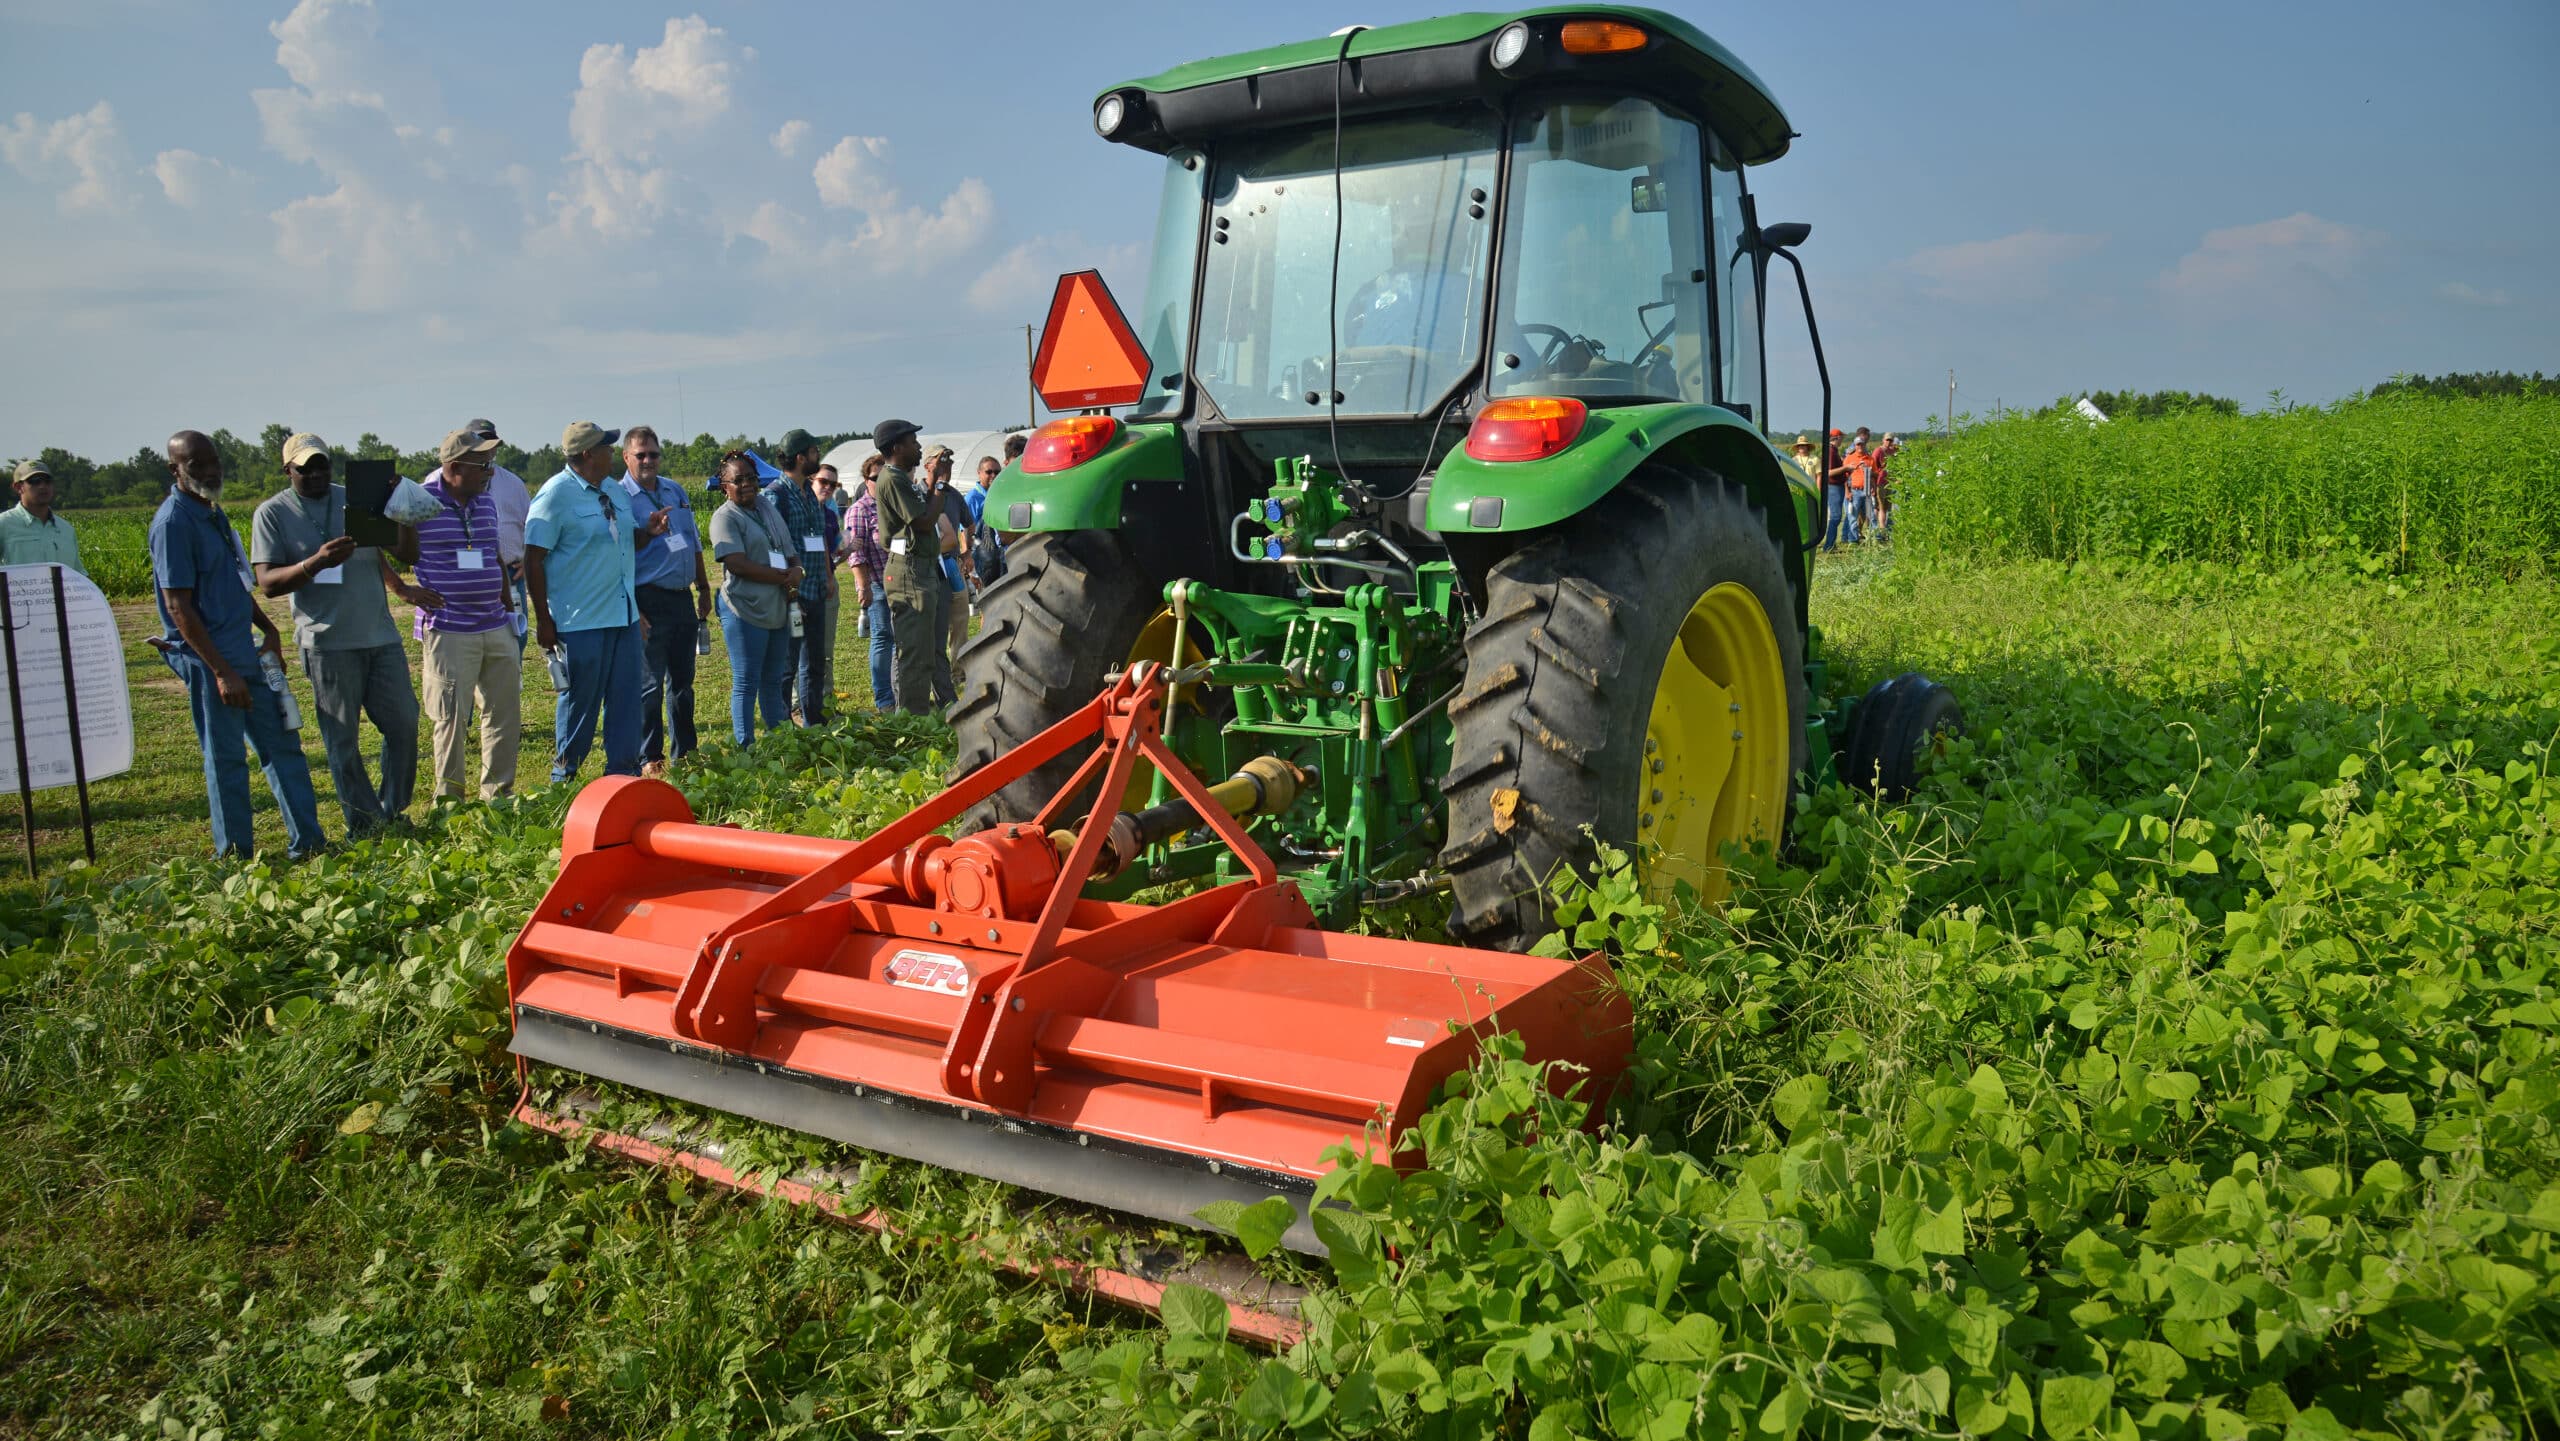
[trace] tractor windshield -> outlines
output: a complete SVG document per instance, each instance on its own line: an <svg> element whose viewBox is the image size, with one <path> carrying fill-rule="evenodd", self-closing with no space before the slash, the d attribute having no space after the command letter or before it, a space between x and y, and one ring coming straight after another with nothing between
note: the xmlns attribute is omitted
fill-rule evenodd
<svg viewBox="0 0 2560 1441"><path fill-rule="evenodd" d="M1323 417L1331 393L1343 415L1422 415L1474 368L1480 350L1500 122L1490 109L1467 109L1356 120L1342 128L1341 223L1336 231L1333 127L1247 137L1222 145L1211 190L1210 243L1203 279L1194 373L1225 415L1239 420Z"/></svg>
<svg viewBox="0 0 2560 1441"><path fill-rule="evenodd" d="M1639 97L1603 101L1563 101L1526 107L1514 117L1511 187L1491 395L1543 393L1602 402L1635 398L1696 402L1706 400L1708 312L1700 131Z"/></svg>

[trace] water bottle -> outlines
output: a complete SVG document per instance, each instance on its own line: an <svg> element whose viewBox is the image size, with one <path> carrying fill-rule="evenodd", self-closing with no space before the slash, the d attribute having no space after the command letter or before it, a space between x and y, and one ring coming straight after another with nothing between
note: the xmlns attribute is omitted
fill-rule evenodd
<svg viewBox="0 0 2560 1441"><path fill-rule="evenodd" d="M786 607L788 612L789 634L795 641L803 638L804 622L802 610L797 601L787 600Z"/></svg>
<svg viewBox="0 0 2560 1441"><path fill-rule="evenodd" d="M303 723L298 704L289 687L282 662L275 653L261 651L261 667L264 680L278 697L287 730L298 731Z"/></svg>
<svg viewBox="0 0 2560 1441"><path fill-rule="evenodd" d="M711 624L708 620L697 624L697 639L695 648L697 656L708 657L711 653L710 628Z"/></svg>
<svg viewBox="0 0 2560 1441"><path fill-rule="evenodd" d="M570 687L570 666L565 646L554 646L546 651L547 661L551 679L557 693L565 695Z"/></svg>

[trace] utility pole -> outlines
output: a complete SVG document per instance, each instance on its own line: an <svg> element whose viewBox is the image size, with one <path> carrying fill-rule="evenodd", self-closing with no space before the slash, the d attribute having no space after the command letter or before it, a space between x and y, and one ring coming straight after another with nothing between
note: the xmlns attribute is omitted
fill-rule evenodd
<svg viewBox="0 0 2560 1441"><path fill-rule="evenodd" d="M1941 430L1943 435L1952 436L1952 411L1956 390L1955 372L1950 368L1948 379L1948 394L1945 423Z"/></svg>
<svg viewBox="0 0 2560 1441"><path fill-rule="evenodd" d="M1037 397L1036 378L1032 373L1036 360L1035 326L1026 323L1024 327L1026 343L1027 424L1033 427L1037 426Z"/></svg>

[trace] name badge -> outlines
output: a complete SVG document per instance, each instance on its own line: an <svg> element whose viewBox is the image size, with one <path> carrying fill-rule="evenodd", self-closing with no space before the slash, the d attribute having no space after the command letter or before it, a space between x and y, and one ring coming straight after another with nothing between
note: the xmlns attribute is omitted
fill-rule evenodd
<svg viewBox="0 0 2560 1441"><path fill-rule="evenodd" d="M902 556L908 553L909 543L905 536L891 540L889 547L890 552L894 555Z"/></svg>
<svg viewBox="0 0 2560 1441"><path fill-rule="evenodd" d="M668 552L681 555L689 548L686 538L681 532L670 530L663 538L663 543Z"/></svg>
<svg viewBox="0 0 2560 1441"><path fill-rule="evenodd" d="M770 567L778 570L787 569L790 563L787 554L780 550L769 550L768 555L768 562Z"/></svg>
<svg viewBox="0 0 2560 1441"><path fill-rule="evenodd" d="M320 585L337 585L343 582L343 565L327 567L313 575L313 583Z"/></svg>
<svg viewBox="0 0 2560 1441"><path fill-rule="evenodd" d="M814 553L822 553L824 548L822 540L815 535L802 537L802 548L805 552Z"/></svg>
<svg viewBox="0 0 2560 1441"><path fill-rule="evenodd" d="M456 552L456 569L464 571L478 571L486 568L484 552L475 548L459 548Z"/></svg>

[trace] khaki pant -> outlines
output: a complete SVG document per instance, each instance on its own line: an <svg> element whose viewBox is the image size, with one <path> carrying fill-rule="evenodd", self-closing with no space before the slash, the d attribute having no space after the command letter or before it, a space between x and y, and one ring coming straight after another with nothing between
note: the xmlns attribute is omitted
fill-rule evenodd
<svg viewBox="0 0 2560 1441"><path fill-rule="evenodd" d="M429 629L424 639L424 702L432 725L436 799L466 799L467 734L478 702L482 756L480 796L486 800L510 793L516 778L521 730L522 653L510 628L502 627L484 632L462 634Z"/></svg>
<svg viewBox="0 0 2560 1441"><path fill-rule="evenodd" d="M941 659L938 638L945 623L935 597L949 594L938 565L920 570L903 557L892 557L886 584L895 654L896 694L901 709L914 714L928 713L935 707L937 690L948 689L947 663ZM937 667L945 667L942 687L935 684Z"/></svg>

